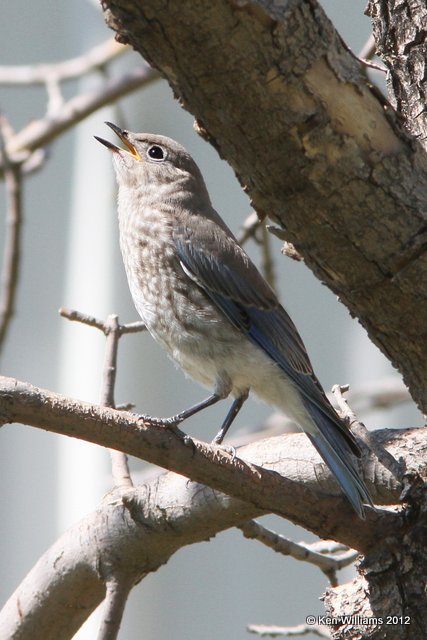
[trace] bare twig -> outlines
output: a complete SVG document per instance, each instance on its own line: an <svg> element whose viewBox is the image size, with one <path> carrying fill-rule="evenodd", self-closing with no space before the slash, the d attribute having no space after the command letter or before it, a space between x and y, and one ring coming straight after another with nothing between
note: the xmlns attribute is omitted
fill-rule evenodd
<svg viewBox="0 0 427 640"><path fill-rule="evenodd" d="M266 225L266 230L271 234L278 238L284 241L284 243L280 253L297 261L302 261L304 260L303 256L299 253L293 244L286 240L287 236L286 230L276 226L272 225Z"/></svg>
<svg viewBox="0 0 427 640"><path fill-rule="evenodd" d="M244 245L249 239L255 236L255 234L261 223L257 213L253 210L246 218L241 225L240 232L237 238L240 245Z"/></svg>
<svg viewBox="0 0 427 640"><path fill-rule="evenodd" d="M129 323L124 325L120 325L120 329L121 335L127 333L135 333L147 330L145 324L141 321L135 321L137 322Z"/></svg>
<svg viewBox="0 0 427 640"><path fill-rule="evenodd" d="M359 421L349 405L343 394L349 390L349 385L333 385L332 392L338 405L341 414L348 423L353 432L357 434L358 438L372 451L373 451L380 462L399 481L402 477L402 470L398 461L383 447L374 447L372 440L372 435L362 422Z"/></svg>
<svg viewBox="0 0 427 640"><path fill-rule="evenodd" d="M62 307L59 310L59 314L64 318L94 327L100 330L107 336L109 332L108 323L89 315L76 310L73 310ZM118 331L120 335L140 332L146 330L145 324L141 321L134 322L122 325L118 324Z"/></svg>
<svg viewBox="0 0 427 640"><path fill-rule="evenodd" d="M353 412L343 394L348 392L350 388L348 384L342 385L337 384L332 387L332 393L337 403L340 412L342 416L348 423L350 427L356 427L359 435L366 436L367 430L363 423L359 422L354 412Z"/></svg>
<svg viewBox="0 0 427 640"><path fill-rule="evenodd" d="M362 58L359 58L359 60L364 66L372 69L381 73L386 74L388 69L384 66L370 61Z"/></svg>
<svg viewBox="0 0 427 640"><path fill-rule="evenodd" d="M364 44L359 52L357 57L362 59L371 60L374 56L376 52L376 45L374 37L372 33L371 33L367 40Z"/></svg>
<svg viewBox="0 0 427 640"><path fill-rule="evenodd" d="M276 289L275 281L274 268L274 263L271 250L270 237L265 225L264 223L261 227L262 239L262 269L264 277L273 289Z"/></svg>
<svg viewBox="0 0 427 640"><path fill-rule="evenodd" d="M104 325L104 332L107 337L105 351L105 355L103 375L103 381L101 397L101 405L115 408L114 397L114 390L116 377L117 359L118 343L120 336L118 317L117 315L111 314Z"/></svg>
<svg viewBox="0 0 427 640"><path fill-rule="evenodd" d="M48 95L48 103L47 113L50 117L62 108L64 102L61 90L61 82L75 78L79 78L95 70L102 70L107 64L127 50L124 46L117 43L113 37L105 42L94 47L83 55L59 63L18 66L0 66L0 83L4 85L23 85L44 84Z"/></svg>
<svg viewBox="0 0 427 640"><path fill-rule="evenodd" d="M254 238L262 247L262 270L265 278L274 289L274 263L272 257L269 235L264 221L259 218L257 212L253 211L243 222L240 233L238 237L238 241L240 245L244 245L250 238ZM260 238L257 238L257 233L260 229Z"/></svg>
<svg viewBox="0 0 427 640"><path fill-rule="evenodd" d="M103 385L101 397L101 405L114 408L114 390L116 377L118 344L121 334L117 315L112 314L108 318L104 326L104 332L107 337L105 349L105 355L103 377ZM110 448L110 454L112 466L112 473L115 486L120 487L132 487L133 483L130 474L127 455L124 453Z"/></svg>
<svg viewBox="0 0 427 640"><path fill-rule="evenodd" d="M106 342L103 375L103 382L101 396L101 406L115 408L114 395L114 391L116 376L118 342L121 336L125 333L132 333L144 330L146 326L141 322L137 322L126 325L120 325L118 321L118 316L113 314L108 317L106 322L78 311L61 308L59 312L61 316L72 321L76 321L101 330L107 338ZM132 487L133 483L131 478L126 454L111 448L110 453L112 465L112 473L114 481L115 487Z"/></svg>
<svg viewBox="0 0 427 640"><path fill-rule="evenodd" d="M366 70L366 67L371 68L382 73L387 73L387 69L382 65L372 62L372 58L376 55L376 45L375 40L373 34L371 34L356 57Z"/></svg>
<svg viewBox="0 0 427 640"><path fill-rule="evenodd" d="M1 153L3 160L7 204L6 209L5 241L1 279L0 302L0 351L5 340L12 316L13 316L19 272L21 244L22 210L22 178L21 167L10 161L6 148L5 130L7 126L4 117L0 115L0 137Z"/></svg>
<svg viewBox="0 0 427 640"><path fill-rule="evenodd" d="M262 637L300 637L311 634L316 635L321 638L331 639L332 637L329 633L326 626L322 625L316 625L303 624L290 627L285 627L269 625L248 625L247 630L251 633L257 634Z"/></svg>
<svg viewBox="0 0 427 640"><path fill-rule="evenodd" d="M80 312L76 310L66 309L68 308L61 307L59 310L59 314L63 317L73 321L88 325L97 328L105 333L105 326L104 322L92 316L87 315Z"/></svg>
<svg viewBox="0 0 427 640"><path fill-rule="evenodd" d="M17 162L25 160L31 152L40 147L49 143L61 134L100 108L107 105L148 84L159 78L158 72L146 66L120 77L110 80L96 90L86 94L74 97L64 104L55 114L31 123L17 134L8 142L7 149L10 158Z"/></svg>
<svg viewBox="0 0 427 640"><path fill-rule="evenodd" d="M130 48L119 44L114 38L110 38L102 43L97 45L87 52L79 56L59 63L12 66L0 65L0 84L5 85L19 85L46 84L53 78L58 82L78 78L93 71L103 67Z"/></svg>
<svg viewBox="0 0 427 640"><path fill-rule="evenodd" d="M98 634L97 640L117 640L119 630L128 596L133 584L124 578L120 579L112 578L107 581L106 588L106 596L104 602L104 606L103 615Z"/></svg>
<svg viewBox="0 0 427 640"><path fill-rule="evenodd" d="M303 256L299 253L293 244L287 241L285 241L280 252L284 255L298 262L300 262L304 260Z"/></svg>
<svg viewBox="0 0 427 640"><path fill-rule="evenodd" d="M335 557L314 551L310 546L302 543L296 543L283 536L272 531L251 520L238 526L246 538L255 539L277 552L284 555L288 555L297 560L304 561L317 566L328 578L332 586L337 586L338 582L336 576L337 571L353 563L358 555L356 551L349 549L338 557Z"/></svg>
<svg viewBox="0 0 427 640"><path fill-rule="evenodd" d="M342 544L332 540L319 540L312 543L308 543L300 542L299 544L304 546L313 551L323 554L330 554L337 553L343 551L347 551L348 547Z"/></svg>

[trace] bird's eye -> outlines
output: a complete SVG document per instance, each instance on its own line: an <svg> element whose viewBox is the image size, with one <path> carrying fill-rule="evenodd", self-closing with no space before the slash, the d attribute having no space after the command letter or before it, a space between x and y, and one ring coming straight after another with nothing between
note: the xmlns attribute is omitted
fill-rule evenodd
<svg viewBox="0 0 427 640"><path fill-rule="evenodd" d="M164 160L166 155L162 147L161 147L157 145L153 145L148 148L147 154L149 158L156 161L160 161Z"/></svg>

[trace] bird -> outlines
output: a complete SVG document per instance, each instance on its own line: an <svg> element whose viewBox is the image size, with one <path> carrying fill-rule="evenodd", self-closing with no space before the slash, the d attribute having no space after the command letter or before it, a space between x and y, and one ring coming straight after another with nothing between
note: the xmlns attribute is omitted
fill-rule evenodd
<svg viewBox="0 0 427 640"><path fill-rule="evenodd" d="M230 396L234 400L213 443L220 444L234 419L250 393L291 417L306 434L334 476L357 515L365 519L365 505L373 506L369 492L358 470L356 459L361 457L360 448L352 432L334 410L314 372L303 342L293 322L273 291L213 206L200 169L185 148L171 138L151 133L133 133L110 122L105 122L121 140L123 148L95 135L97 140L111 151L118 187L118 212L120 245L130 290L136 309L150 333L185 373L213 391L209 397L174 416L166 418L151 418L156 424L176 426L196 413Z"/></svg>

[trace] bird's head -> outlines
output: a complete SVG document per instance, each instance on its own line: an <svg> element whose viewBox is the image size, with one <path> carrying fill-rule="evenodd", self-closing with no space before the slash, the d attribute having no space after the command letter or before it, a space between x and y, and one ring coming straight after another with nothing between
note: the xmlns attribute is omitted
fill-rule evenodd
<svg viewBox="0 0 427 640"><path fill-rule="evenodd" d="M106 122L124 144L125 148L121 148L102 138L95 136L98 141L112 151L115 169L119 187L135 188L159 184L172 186L180 184L180 188L205 191L206 189L201 173L195 162L185 148L175 141L165 136L146 133L133 133L123 129L112 123Z"/></svg>

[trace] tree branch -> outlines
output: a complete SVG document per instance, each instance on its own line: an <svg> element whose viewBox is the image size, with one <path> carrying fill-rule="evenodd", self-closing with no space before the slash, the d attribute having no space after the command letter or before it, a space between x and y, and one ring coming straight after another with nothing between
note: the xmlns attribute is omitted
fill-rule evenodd
<svg viewBox="0 0 427 640"><path fill-rule="evenodd" d="M0 378L0 394L1 418L3 422L20 422L58 433L82 439L127 453L177 472L241 500L247 501L263 511L279 514L325 538L336 539L355 549L364 550L377 543L379 528L386 530L398 526L399 517L389 512L369 510L367 521L360 521L341 495L330 495L337 490L330 473L302 434L294 434L257 442L241 450L235 458L219 447L188 438L182 431L143 424L132 414L73 400L10 378ZM366 479L374 500L387 503L396 502L399 491L398 483L387 470L368 463L370 477ZM398 439L398 434L393 431L387 446Z"/></svg>
<svg viewBox="0 0 427 640"><path fill-rule="evenodd" d="M0 84L5 85L17 85L48 84L53 77L58 82L79 78L84 75L104 67L116 58L126 52L127 48L117 43L113 38L109 38L108 40L94 47L80 56L57 63L14 66L8 65L0 65Z"/></svg>
<svg viewBox="0 0 427 640"><path fill-rule="evenodd" d="M133 582L127 582L121 577L118 579L108 579L106 586L106 594L105 598L103 616L98 635L98 640L117 640L119 630L125 607L130 591L133 586Z"/></svg>
<svg viewBox="0 0 427 640"><path fill-rule="evenodd" d="M166 473L139 487L115 490L105 498L100 508L66 533L38 562L7 603L0 615L0 636L30 640L65 640L72 637L83 621L104 598L106 585L116 575L125 587L134 584L166 562L177 549L269 512L284 516L324 537L331 537L372 555L386 553L388 548L382 543L388 539L392 558L402 536L408 536L407 519L387 510L369 511L366 521L359 520L343 498L331 495L336 486L329 472L303 434L293 434L256 442L237 450L236 458L219 448L185 437L181 431L139 424L134 415L66 398L9 378L0 378L0 396L1 418L3 422L14 420L117 449L174 470L180 474ZM379 431L371 434L377 448L387 447L390 455L399 455L401 466L425 472L425 434L422 429ZM383 466L370 465L376 472L367 481L374 498L380 502L396 502L399 490L393 478ZM185 475L216 490L186 481Z"/></svg>
<svg viewBox="0 0 427 640"><path fill-rule="evenodd" d="M318 567L328 578L332 586L337 586L338 583L336 575L337 571L353 563L358 555L357 552L348 549L339 557L332 556L312 549L307 545L301 543L297 543L262 526L258 523L254 521L249 521L237 526L246 538L255 539L259 541L275 551L284 555L289 555L294 559L310 563Z"/></svg>
<svg viewBox="0 0 427 640"><path fill-rule="evenodd" d="M34 150L49 143L58 136L97 110L146 85L158 78L158 74L148 67L143 67L118 78L108 80L103 87L89 93L76 96L64 104L55 114L33 122L17 134L8 142L7 149L9 156L21 160Z"/></svg>

